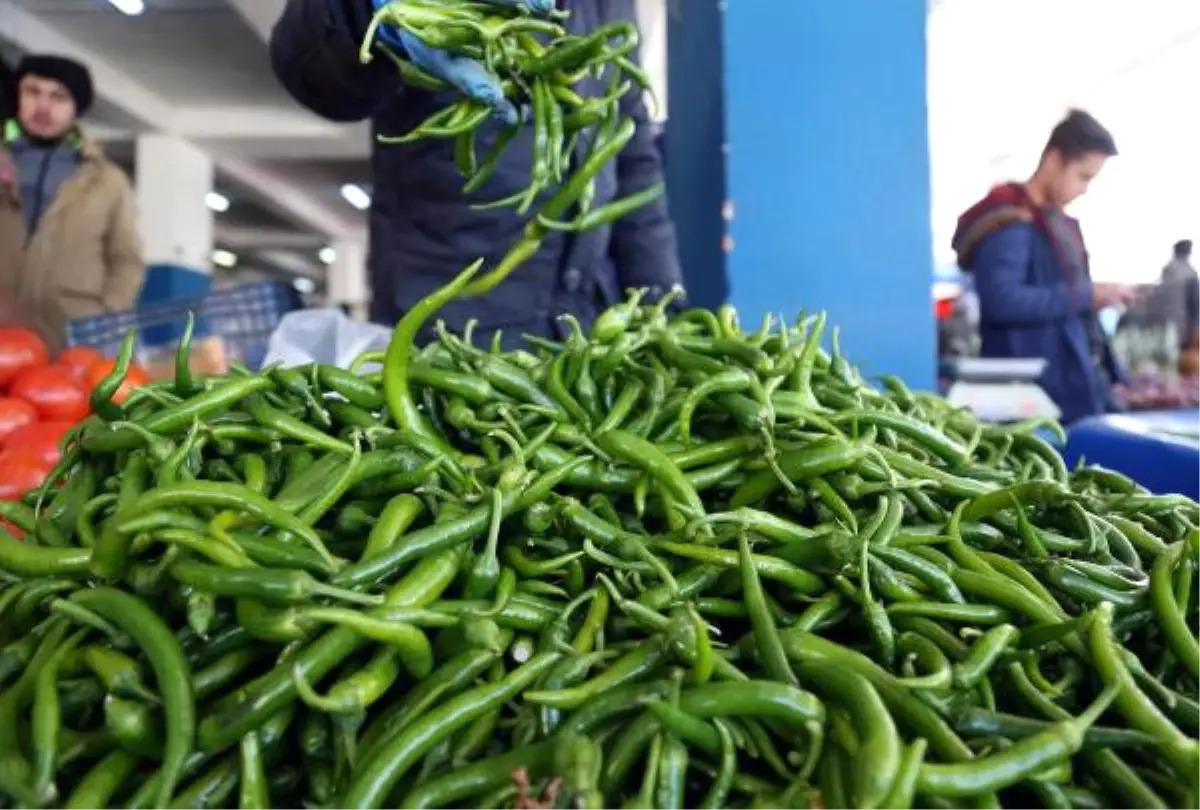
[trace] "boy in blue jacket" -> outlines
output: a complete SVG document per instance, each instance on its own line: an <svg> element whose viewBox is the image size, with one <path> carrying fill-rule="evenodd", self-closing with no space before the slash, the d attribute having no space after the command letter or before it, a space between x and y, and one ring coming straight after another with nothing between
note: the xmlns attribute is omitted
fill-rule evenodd
<svg viewBox="0 0 1200 810"><path fill-rule="evenodd" d="M960 216L953 243L961 269L973 273L980 306L981 355L988 358L1042 358L1048 362L1039 383L1060 408L1064 423L1119 409L1111 387L1125 378L1094 313L1105 307L1129 303L1137 293L1125 285L1097 284L1091 280L1086 250L1078 222L1062 210L1085 191L1117 149L1111 134L1087 112L1073 111L1053 129L1034 174L1026 183L1001 184Z"/></svg>
<svg viewBox="0 0 1200 810"><path fill-rule="evenodd" d="M374 187L370 221L369 273L372 292L372 319L387 324L480 256L491 266L521 238L524 221L511 209L473 211L473 204L507 197L529 185L532 125L528 123L508 148L497 172L477 194L464 198L450 140L422 141L401 145L375 144L372 157ZM518 342L522 333L553 337L562 336L558 315L570 312L586 324L629 288L644 287L664 291L681 282L674 229L663 198L613 225L583 234L551 233L537 254L485 297L453 302L439 314L452 328L461 329L470 318L478 321L478 336L489 340L493 331L502 329L508 345ZM375 135L401 135L456 98L454 93L432 93L403 86L388 59L359 64L358 48L373 12L385 0L289 0L269 43L272 62L280 82L300 103L327 119L341 121L371 120ZM485 154L506 123L518 121L518 112L504 99L497 81L479 63L431 49L404 33L385 26L382 38L407 58L457 88L459 92L493 106L497 114L478 139L479 154ZM635 88L621 102L622 114L636 119L637 133L616 161L597 177L595 207L662 181L662 166L642 96ZM559 0L571 12L566 28L582 36L608 22L634 19L634 0ZM522 5L535 13L547 13L555 8L555 0L486 0L495 4ZM583 95L603 96L603 83L591 77L575 88Z"/></svg>

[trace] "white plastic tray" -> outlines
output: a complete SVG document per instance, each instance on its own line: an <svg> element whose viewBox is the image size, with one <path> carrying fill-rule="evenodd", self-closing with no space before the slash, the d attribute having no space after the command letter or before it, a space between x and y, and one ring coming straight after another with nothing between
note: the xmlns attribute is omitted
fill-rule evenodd
<svg viewBox="0 0 1200 810"><path fill-rule="evenodd" d="M954 370L958 379L966 381L992 382L1034 381L1041 375L1047 363L1043 358L957 358L954 364Z"/></svg>

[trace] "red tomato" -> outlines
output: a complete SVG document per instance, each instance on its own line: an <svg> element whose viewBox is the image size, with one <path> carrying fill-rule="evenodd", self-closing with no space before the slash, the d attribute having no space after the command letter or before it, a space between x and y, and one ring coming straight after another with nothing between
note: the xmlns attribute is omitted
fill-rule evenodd
<svg viewBox="0 0 1200 810"><path fill-rule="evenodd" d="M71 379L69 372L64 369L53 366L43 366L24 370L10 384L11 395L25 400L34 406L41 417L48 420L79 421L89 414L89 399L82 386Z"/></svg>
<svg viewBox="0 0 1200 810"><path fill-rule="evenodd" d="M0 446L15 431L38 420L38 413L34 406L24 400L10 397L0 397Z"/></svg>
<svg viewBox="0 0 1200 810"><path fill-rule="evenodd" d="M45 344L39 336L30 330L19 328L0 328L0 385L5 385L22 371L28 368L45 364L48 358L48 353Z"/></svg>
<svg viewBox="0 0 1200 810"><path fill-rule="evenodd" d="M0 501L17 501L31 490L41 485L46 475L51 471L52 467L36 454L25 450L7 448L0 452Z"/></svg>
<svg viewBox="0 0 1200 810"><path fill-rule="evenodd" d="M94 348L84 346L68 347L60 353L55 361L55 365L67 369L73 378L78 382L86 384L90 367L104 359L102 354Z"/></svg>
<svg viewBox="0 0 1200 810"><path fill-rule="evenodd" d="M149 377L143 369L136 364L131 364L123 382L113 397L113 401L117 403L123 403L130 393L140 387L149 383ZM90 390L95 388L113 369L116 361L109 359L104 359L88 367L87 385Z"/></svg>
<svg viewBox="0 0 1200 810"><path fill-rule="evenodd" d="M49 421L31 424L18 429L10 435L4 445L5 450L31 452L51 466L57 464L61 457L61 447L64 436L75 424L65 421Z"/></svg>
<svg viewBox="0 0 1200 810"><path fill-rule="evenodd" d="M19 527L7 520L0 518L0 528L9 533L14 539L23 540L25 536L25 532Z"/></svg>

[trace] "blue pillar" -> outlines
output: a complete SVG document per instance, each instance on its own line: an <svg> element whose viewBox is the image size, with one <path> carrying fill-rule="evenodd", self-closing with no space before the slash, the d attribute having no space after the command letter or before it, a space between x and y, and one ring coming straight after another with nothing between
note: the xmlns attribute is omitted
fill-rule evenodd
<svg viewBox="0 0 1200 810"><path fill-rule="evenodd" d="M723 66L722 59L722 0L668 0L670 9L668 20L668 120L665 135L665 173L670 210L676 226L685 284L691 305L714 308L727 301L726 257L721 244L726 228L721 212L725 197Z"/></svg>
<svg viewBox="0 0 1200 810"><path fill-rule="evenodd" d="M897 374L914 387L932 388L935 380L935 335L931 299L932 264L925 56L926 0L734 0L724 10L725 120L728 140L727 189L736 211L730 230L735 247L727 259L731 299L745 324L756 324L766 312L828 311L831 324L840 325L845 353L869 375ZM671 114L675 117L677 83L671 81ZM682 26L691 22L693 0L688 1Z"/></svg>

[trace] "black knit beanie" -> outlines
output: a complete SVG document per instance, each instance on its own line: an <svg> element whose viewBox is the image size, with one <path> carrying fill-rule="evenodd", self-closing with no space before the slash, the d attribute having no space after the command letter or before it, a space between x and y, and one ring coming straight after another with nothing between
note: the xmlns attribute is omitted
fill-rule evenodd
<svg viewBox="0 0 1200 810"><path fill-rule="evenodd" d="M90 71L82 64L69 58L53 55L30 55L24 57L17 66L15 77L17 82L27 75L33 75L57 81L65 86L75 102L78 116L83 116L91 106L94 98L94 90Z"/></svg>

